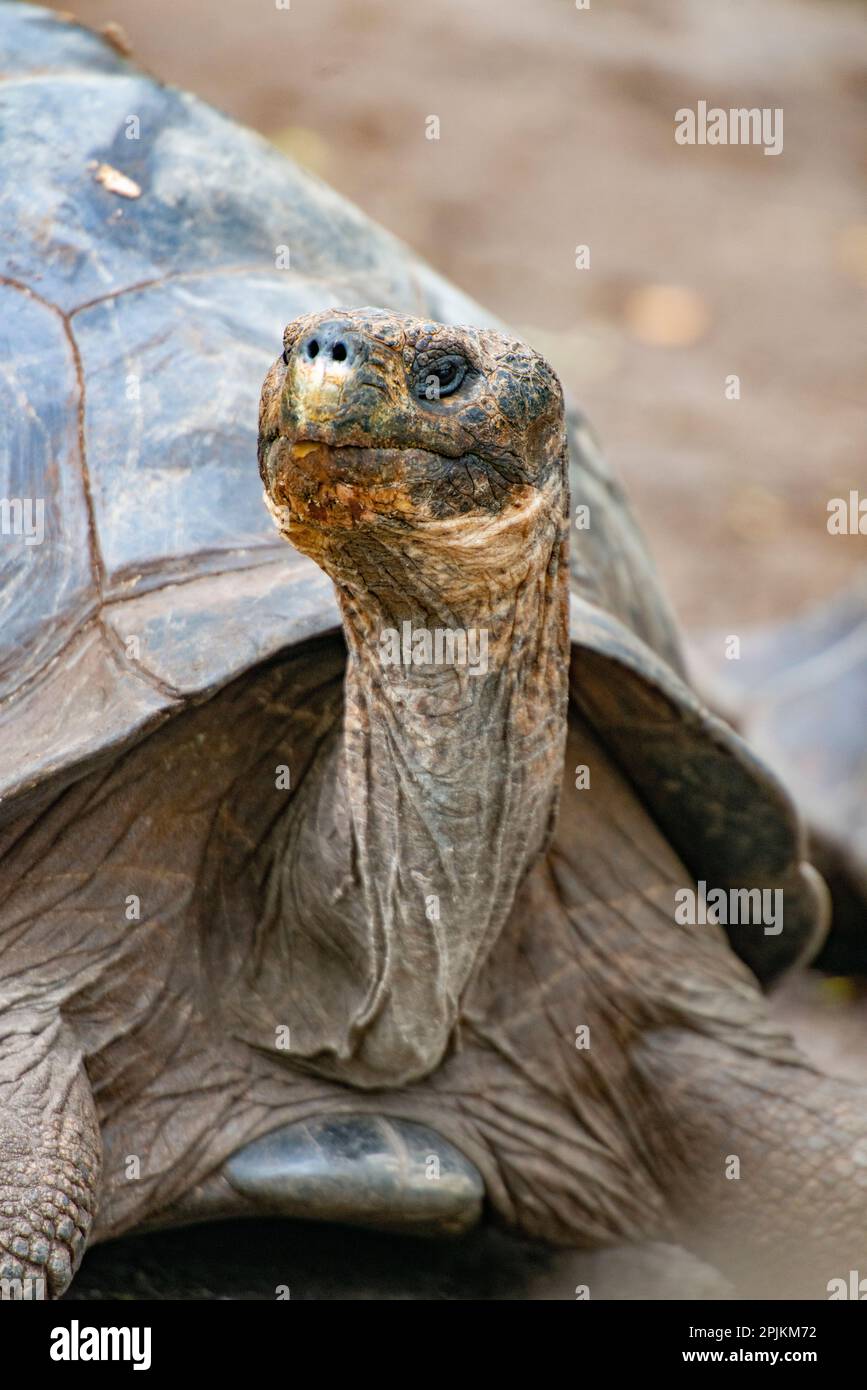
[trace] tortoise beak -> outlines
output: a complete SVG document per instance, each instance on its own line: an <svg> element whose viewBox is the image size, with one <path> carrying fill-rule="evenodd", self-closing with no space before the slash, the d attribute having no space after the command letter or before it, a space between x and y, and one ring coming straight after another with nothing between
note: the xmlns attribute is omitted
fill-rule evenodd
<svg viewBox="0 0 867 1390"><path fill-rule="evenodd" d="M358 368L367 358L366 342L345 318L336 317L320 323L303 334L294 347L288 362L295 414L297 423L296 436L302 443L316 427L331 422L341 412L347 396L353 392Z"/></svg>

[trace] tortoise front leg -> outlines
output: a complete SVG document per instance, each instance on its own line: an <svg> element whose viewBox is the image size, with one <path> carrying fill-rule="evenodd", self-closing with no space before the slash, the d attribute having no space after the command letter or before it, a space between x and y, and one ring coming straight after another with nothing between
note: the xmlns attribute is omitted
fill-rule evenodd
<svg viewBox="0 0 867 1390"><path fill-rule="evenodd" d="M58 1015L48 1018L34 1011L17 1011L0 1015L0 1279L13 1282L2 1286L3 1297L59 1297L67 1287L81 1259L93 1219L101 1162L101 1144L93 1096L78 1047Z"/></svg>

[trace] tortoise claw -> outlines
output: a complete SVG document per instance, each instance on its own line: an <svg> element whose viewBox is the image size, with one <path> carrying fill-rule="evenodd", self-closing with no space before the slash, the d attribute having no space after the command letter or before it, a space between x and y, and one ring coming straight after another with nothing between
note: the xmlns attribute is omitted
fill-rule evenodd
<svg viewBox="0 0 867 1390"><path fill-rule="evenodd" d="M406 1121L355 1115L317 1119L283 1126L243 1147L223 1166L222 1175L237 1192L272 1213L303 1219L337 1222L416 1235L448 1236L461 1235L479 1222L484 1196L484 1184L475 1166L450 1143L425 1126Z"/></svg>

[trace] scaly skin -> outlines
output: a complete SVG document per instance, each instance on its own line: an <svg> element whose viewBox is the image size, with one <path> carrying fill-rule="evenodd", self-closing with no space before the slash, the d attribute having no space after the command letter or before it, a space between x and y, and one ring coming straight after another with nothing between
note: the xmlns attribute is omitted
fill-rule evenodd
<svg viewBox="0 0 867 1390"><path fill-rule="evenodd" d="M243 953L257 926L236 890L258 872L248 855L254 841L265 863L279 844L273 770L281 749L298 748L299 792L303 795L302 754L317 726L298 727L298 708L318 709L319 721L338 718L340 652L334 643L317 660L299 653L180 718L116 764L64 793L40 824L15 827L1 862L23 885L2 908L0 931L31 915L43 963L55 959L53 985L41 964L43 998L71 1017L94 1085L105 1154L94 1238L199 1214L196 1197L238 1147L281 1125L328 1113L381 1113L425 1123L455 1143L480 1169L497 1220L557 1244L593 1247L676 1239L741 1279L750 1272L759 1296L782 1296L793 1286L823 1298L828 1279L863 1265L867 1208L859 1151L867 1136L867 1100L862 1089L817 1076L768 1018L762 995L718 928L675 925L672 894L689 876L591 733L573 716L557 827L548 854L526 875L506 925L463 1002L460 1026L446 1059L428 1078L372 1095L297 1070L233 1037L218 1009L224 947L231 941ZM50 1176L42 1155L28 1159L31 1226L53 1185L71 1199L75 1167L97 1142L83 1127L84 1085L65 1119L66 1095L45 1033L43 1088L30 1090L26 1136L56 1136ZM81 827L107 849L95 875L80 869ZM142 922L127 923L115 907L131 884L144 888ZM6 1080L0 1133L20 1111L20 1089ZM50 883L66 885L56 922L45 903ZM574 767L583 762L593 770L590 791L574 789ZM58 1065L73 1075L71 1048L57 1035ZM742 1160L737 1182L722 1177L730 1153ZM589 1025L591 1048L575 1049L575 1027ZM15 1237L15 1222L0 1214L3 1247ZM140 1156L141 1178L129 1181L127 1156ZM74 1261L58 1268L57 1293ZM60 932L67 949L51 953Z"/></svg>
<svg viewBox="0 0 867 1390"><path fill-rule="evenodd" d="M457 1020L462 996L505 923L524 874L547 843L555 816L565 733L568 653L567 472L562 393L553 371L532 349L503 336L362 310L314 315L289 325L283 354L265 380L261 403L259 459L268 503L283 535L320 564L335 582L348 646L342 732L323 756L318 796L300 799L288 831L280 881L272 885L273 939L303 916L306 941L318 949L304 993L327 977L333 1005L299 1028L292 1052L318 1073L368 1088L420 1079L440 1063ZM405 623L411 632L472 634L485 645L484 670L448 661L388 664L383 659L383 635L403 633ZM428 400L428 390L459 362L467 371L452 394ZM247 1035L266 1046L278 1002L270 999L267 1021ZM253 982L257 999L267 996L269 982L260 971ZM336 935L347 966L341 980L332 942ZM249 998L239 998L238 1017L249 1015Z"/></svg>
<svg viewBox="0 0 867 1390"><path fill-rule="evenodd" d="M559 383L534 352L498 336L363 311L298 320L263 388L259 461L270 507L285 535L317 560L337 582L350 658L327 639L251 673L0 832L0 1041L0 1249L12 1277L47 1271L52 1294L62 1292L82 1251L96 1201L95 1239L154 1223L250 1209L229 1190L221 1165L242 1146L283 1124L353 1111L421 1121L450 1140L478 1167L496 1220L558 1244L592 1247L677 1238L767 1297L803 1290L815 1296L867 1256L867 1096L814 1073L768 1019L759 989L718 928L677 925L673 897L691 878L584 719L566 701L565 448ZM488 672L383 667L378 644L383 625L485 627L490 637ZM447 355L471 364L463 392L428 403L416 388ZM315 335L351 350L320 367L304 348ZM275 789L274 767L292 766L292 795ZM141 896L141 915L129 921L122 908L130 892ZM575 789L574 767L590 767L590 788ZM576 1048L576 1029L588 1027L590 1047Z"/></svg>
<svg viewBox="0 0 867 1390"><path fill-rule="evenodd" d="M566 588L565 565L552 569L552 534L544 519L563 511L559 386L532 351L491 334L445 328L367 311L331 311L293 322L284 338L285 353L264 382L260 420L260 468L274 517L286 538L313 557L338 584L350 652L343 740L332 756L350 759L356 739L362 743L364 776L347 790L355 822L345 833L353 843L365 843L357 828L383 791L406 778L421 781L431 814L439 799L436 772L430 780L429 745L418 711L433 675L405 680L392 700L374 659L377 632L403 615L422 623L480 621L493 629L500 682L510 689L510 720L477 721L465 703L449 730L466 778L483 764L492 733L522 757L516 729L538 725L562 708L556 678L541 682L535 700L519 656L531 648L530 671L561 654L555 615ZM630 1005L646 1015L634 1038L617 1026L624 1088L642 1090L652 1120L632 1159L645 1165L679 1222L684 1169L668 1139L696 1125L698 1168L689 1178L690 1230L707 1224L713 1250L721 1236L760 1252L752 1233L759 1211L770 1206L774 1186L755 1150L791 1182L776 1223L782 1247L803 1249L820 1261L834 1246L835 1221L830 1212L802 1229L799 1179L810 1193L824 1161L847 1175L853 1211L864 1216L858 1099L830 1083L821 1084L820 1134L813 1133L794 1099L817 1088L783 1043L770 1043L758 996L746 996L743 971L724 954L711 962L722 978L701 979L698 955L690 962L683 942L680 959L693 995L712 1000L709 1016L689 998L680 1019L672 1003L685 993L679 977L662 981ZM630 896L626 849L613 853L623 819L636 812L597 754L595 794L587 797L606 833L597 847L606 867L601 893L607 917L630 916L631 938L618 955L616 923L607 922L605 945L618 1012L633 995L622 975L652 892L673 948L676 937L670 915L676 887L689 880L674 870L660 902L661 883ZM585 856L578 876L566 872L572 847L562 843L562 815L557 840L550 851L551 887L570 918L594 873ZM503 882L503 860L486 876L493 835L488 827L469 842L479 865L472 879L489 902ZM444 402L424 400L419 383L458 357L468 374ZM398 823L378 842L373 860L380 873L392 855L400 865L421 857ZM525 791L513 802L503 784L493 790L503 824L532 825ZM462 931L481 914L466 871L456 877L450 917L463 908ZM403 747L376 748L371 726L387 725L395 704L407 729ZM570 1101L594 1104L586 1076L598 1066L589 1050ZM732 1022L738 1007L752 1016L732 1058ZM545 600L520 601L544 573L554 590ZM718 1146L744 1163L741 1177L726 1177ZM742 1078L716 1101L713 1070ZM512 605L512 621L504 624L492 601L492 588ZM599 1080L613 1086L618 1054L611 1052ZM517 553L510 549L512 515L524 518ZM532 864L540 838L532 830L520 870ZM668 1118L659 1154L653 1118L661 1109ZM509 979L505 1012L512 1028L517 985ZM465 996L461 1041L472 1035L472 1009ZM697 1060L693 1091L682 1101L693 1049ZM353 720L353 686L362 692L365 717ZM635 836L647 854L653 830L645 824ZM762 1119L758 1098L768 1090L776 1100ZM357 900L366 920L375 915L363 889ZM490 946L490 934L477 947L476 973ZM491 1095L491 1076L479 1074L478 1093ZM653 863L661 869L668 848L658 844ZM439 848L435 834L423 847L432 859ZM619 1117L627 1135L633 1127L628 1109ZM607 781L610 797L600 804L599 780ZM514 588L515 552L525 562ZM540 1226L539 1232L561 1239L564 1231ZM472 542L484 533L480 564ZM561 747L552 727L547 746ZM606 1208L599 1192L592 1213ZM500 525L485 530L492 511ZM472 488L455 486L468 473ZM387 1048L380 1073L388 1076Z"/></svg>
<svg viewBox="0 0 867 1390"><path fill-rule="evenodd" d="M69 1032L57 1017L45 1017L38 1009L17 1008L0 1017L3 1066L0 1075L0 1279L43 1281L48 1297L63 1293L80 1261L91 1228L100 1173L101 1143L94 1101L79 1052Z"/></svg>

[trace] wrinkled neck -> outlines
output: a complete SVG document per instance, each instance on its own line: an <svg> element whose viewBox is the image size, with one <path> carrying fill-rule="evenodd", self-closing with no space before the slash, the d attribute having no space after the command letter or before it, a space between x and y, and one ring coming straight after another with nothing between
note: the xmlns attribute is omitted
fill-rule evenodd
<svg viewBox="0 0 867 1390"><path fill-rule="evenodd" d="M380 967L368 1002L367 1019L380 1025L364 1042L371 1065L400 1053L409 1067L423 1071L436 1064L458 1013L460 997L505 921L524 873L546 842L557 803L565 728L566 625L564 571L558 536L553 535L512 589L496 588L460 603L432 606L426 584L413 581L409 566L401 566L400 589L367 597L362 608L344 594L341 605L350 655L345 684L345 713L339 757L353 825L360 894L376 938Z"/></svg>
<svg viewBox="0 0 867 1390"><path fill-rule="evenodd" d="M291 883L293 909L339 944L323 967L345 982L332 990L341 1014L324 1019L318 1042L313 1028L303 1048L319 1070L359 1086L398 1085L425 1075L439 1064L458 1016L461 998L508 917L520 882L546 842L556 813L565 741L568 655L568 583L560 504L514 520L511 535L503 526L438 553L423 539L408 538L400 550L378 556L368 542L361 560L334 567L348 650L342 722L303 812L284 872ZM324 839L340 886L323 882L316 868Z"/></svg>

